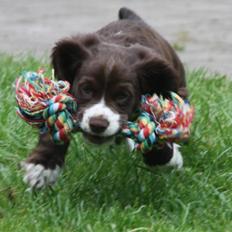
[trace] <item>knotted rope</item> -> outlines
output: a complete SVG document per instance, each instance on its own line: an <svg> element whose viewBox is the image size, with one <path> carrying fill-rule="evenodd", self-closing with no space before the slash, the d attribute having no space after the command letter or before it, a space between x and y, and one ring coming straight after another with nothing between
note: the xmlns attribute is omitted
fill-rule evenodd
<svg viewBox="0 0 232 232"><path fill-rule="evenodd" d="M53 81L48 78L44 77L43 72L39 71L38 73L34 72L24 72L16 81L16 100L18 105L17 112L20 117L24 120L31 125L38 127L42 133L49 132L55 142L67 141L70 133L76 125L76 120L74 116L77 109L77 105L75 100L68 92L71 85L66 81Z"/></svg>
<svg viewBox="0 0 232 232"><path fill-rule="evenodd" d="M54 81L44 76L41 70L38 72L24 72L16 81L16 100L18 105L17 112L20 117L31 125L38 127L42 133L49 132L55 142L67 141L71 132L78 127L78 120L76 117L77 107L76 100L69 94L70 84L66 81ZM121 132L124 136L133 140L135 145L133 149L144 152L150 150L156 143L180 141L188 138L190 134L190 128L193 118L194 111L190 104L175 93L171 92L171 99L166 99L159 97L155 94L151 96L142 96L140 109L140 114L134 122L127 122L122 128Z"/></svg>
<svg viewBox="0 0 232 232"><path fill-rule="evenodd" d="M140 111L140 115L135 122L128 122L121 131L127 137L131 138L134 142L134 149L144 152L152 149L153 145L157 143L168 142L176 142L184 140L188 138L190 134L190 126L192 122L193 118L194 111L187 101L185 101L179 96L171 91L171 99L166 99L159 97L155 94L151 96L142 96L141 103Z"/></svg>

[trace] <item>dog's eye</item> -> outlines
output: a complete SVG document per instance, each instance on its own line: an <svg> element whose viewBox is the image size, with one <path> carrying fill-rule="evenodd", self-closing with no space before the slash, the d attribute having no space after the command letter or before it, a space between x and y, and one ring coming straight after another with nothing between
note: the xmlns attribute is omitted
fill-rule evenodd
<svg viewBox="0 0 232 232"><path fill-rule="evenodd" d="M127 104L130 97L129 93L125 92L121 92L117 94L115 99L118 105L122 105Z"/></svg>
<svg viewBox="0 0 232 232"><path fill-rule="evenodd" d="M94 92L94 91L91 85L87 84L83 84L85 85L80 86L80 93L82 97L87 98L91 98Z"/></svg>

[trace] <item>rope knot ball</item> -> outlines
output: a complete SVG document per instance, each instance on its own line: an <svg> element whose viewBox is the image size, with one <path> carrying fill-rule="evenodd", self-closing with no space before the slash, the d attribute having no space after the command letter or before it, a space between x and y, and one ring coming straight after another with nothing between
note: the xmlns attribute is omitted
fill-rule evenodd
<svg viewBox="0 0 232 232"><path fill-rule="evenodd" d="M67 81L56 81L44 76L43 71L39 70L38 72L23 72L21 76L16 80L16 99L18 107L17 112L20 117L28 123L39 128L42 133L49 132L56 143L67 141L71 132L78 128L78 118L76 117L78 107L75 98L69 93L70 85ZM155 94L151 96L149 95L143 95L141 98L141 104L139 110L139 117L134 121L129 121L122 127L121 134L127 138L133 139L134 144L134 149L140 151L145 152L152 149L154 145L166 142L177 142L187 139L190 135L190 127L193 119L194 111L192 106L185 100L175 93L171 92L170 99L163 98Z"/></svg>
<svg viewBox="0 0 232 232"><path fill-rule="evenodd" d="M148 96L143 95L141 100L140 115L135 122L130 122L123 128L122 132L125 136L130 138L134 141L134 145L135 149L144 152L152 149L152 148L155 143L159 144L163 142L176 142L186 140L190 135L190 126L192 122L194 113L193 107L190 106L187 100L184 101L180 96L173 92L170 92L171 99L165 99L155 94L151 96L147 95Z"/></svg>
<svg viewBox="0 0 232 232"><path fill-rule="evenodd" d="M74 129L76 120L74 116L77 109L77 105L75 100L68 92L70 88L70 84L66 81L57 81L51 80L43 75L43 70L38 72L24 72L16 81L16 100L18 104L17 112L20 117L24 120L30 124L39 128L42 134L48 132L52 135L54 142L67 141L69 137L70 132Z"/></svg>

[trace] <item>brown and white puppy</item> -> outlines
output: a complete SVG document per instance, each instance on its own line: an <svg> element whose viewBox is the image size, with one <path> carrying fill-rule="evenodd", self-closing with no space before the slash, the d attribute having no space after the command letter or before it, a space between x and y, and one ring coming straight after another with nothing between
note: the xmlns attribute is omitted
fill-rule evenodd
<svg viewBox="0 0 232 232"><path fill-rule="evenodd" d="M176 92L184 98L186 98L187 94L184 70L182 64L174 51L165 39L164 39L131 10L122 7L119 12L119 20L108 25L96 32L86 35L79 35L59 41L53 49L51 57L57 79L68 80L71 84L71 92L77 99L79 107L78 113L80 120L80 126L84 136L93 143L99 144L107 141L118 133L121 127L122 122L130 119L132 115L138 107L141 95L156 93L168 97L170 91ZM54 183L64 162L65 154L68 148L69 142L63 145L57 145L53 143L48 135L40 135L39 142L37 146L23 165L25 172L24 181L32 187L40 188ZM159 149L154 148L151 152L143 154L145 163L151 165L169 164L174 166L181 167L183 162L181 155L176 144L167 144Z"/></svg>

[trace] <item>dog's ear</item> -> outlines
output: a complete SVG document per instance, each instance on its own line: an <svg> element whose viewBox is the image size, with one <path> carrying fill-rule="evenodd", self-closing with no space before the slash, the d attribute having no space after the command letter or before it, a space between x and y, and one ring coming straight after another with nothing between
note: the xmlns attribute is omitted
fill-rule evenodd
<svg viewBox="0 0 232 232"><path fill-rule="evenodd" d="M163 96L168 97L171 90L172 91L177 92L178 84L178 80L179 78L177 73L171 66L171 65L161 58L157 56L146 56L138 62L135 66L136 71L139 81L141 90L141 94L153 94L154 92L158 94Z"/></svg>
<svg viewBox="0 0 232 232"><path fill-rule="evenodd" d="M55 76L59 79L66 80L70 82L71 84L73 81L75 76L80 68L82 64L91 54L90 48L96 43L97 43L97 38L93 37L95 36L89 35L91 36L79 37L74 37L62 40L57 43L53 49L51 55L52 65L55 71Z"/></svg>

